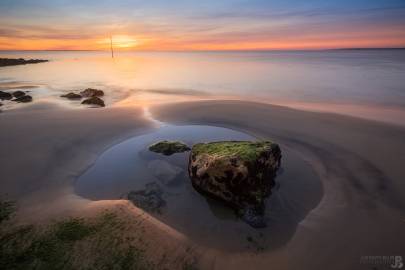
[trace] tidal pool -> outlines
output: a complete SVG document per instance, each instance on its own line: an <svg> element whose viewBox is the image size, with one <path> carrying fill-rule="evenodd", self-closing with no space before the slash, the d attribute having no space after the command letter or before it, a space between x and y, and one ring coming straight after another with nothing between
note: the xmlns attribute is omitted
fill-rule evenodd
<svg viewBox="0 0 405 270"><path fill-rule="evenodd" d="M189 152L175 154L168 156L152 152L148 150L149 145L160 140L179 140L191 146L196 143L203 142L231 140L257 140L253 136L230 129L212 126L192 125L183 126L165 125L150 133L129 139L112 147L102 154L88 170L78 178L75 184L75 192L83 197L95 200L126 198L130 191L144 189L148 183L157 183L163 191L163 199L167 202L160 213L149 213L158 219L184 234L196 242L203 245L216 248L239 251L244 250L261 250L274 249L283 245L293 236L297 225L320 201L322 194L322 187L319 179L310 165L291 149L281 145L282 155L281 167L276 178L276 186L272 189L272 194L266 201L266 211L265 216L268 227L261 229L255 229L239 219L232 210L213 199L207 198L195 191L188 176L187 169Z"/></svg>

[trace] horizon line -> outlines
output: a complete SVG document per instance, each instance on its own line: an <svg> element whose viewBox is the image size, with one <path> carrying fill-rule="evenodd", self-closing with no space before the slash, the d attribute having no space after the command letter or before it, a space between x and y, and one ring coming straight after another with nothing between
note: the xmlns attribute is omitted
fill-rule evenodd
<svg viewBox="0 0 405 270"><path fill-rule="evenodd" d="M332 48L318 49L320 48L312 49L246 49L234 50L230 49L224 50L135 50L137 49L131 50L119 50L116 52L255 52L288 51L326 51L349 50L401 50L405 49L405 45L404 47L359 47L337 48ZM107 52L110 50L84 49L59 49L27 50L16 50L0 49L0 52L42 52L40 51L47 52L70 52L68 51L75 52Z"/></svg>

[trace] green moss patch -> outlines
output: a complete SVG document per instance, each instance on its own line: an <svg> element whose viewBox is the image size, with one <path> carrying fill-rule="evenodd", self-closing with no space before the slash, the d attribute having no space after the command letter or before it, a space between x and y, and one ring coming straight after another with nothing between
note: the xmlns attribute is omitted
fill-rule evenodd
<svg viewBox="0 0 405 270"><path fill-rule="evenodd" d="M257 159L262 152L268 150L270 146L275 148L276 144L269 141L254 142L246 141L227 141L221 142L200 143L193 146L192 151L194 155L205 154L223 156L237 156L245 160L251 161Z"/></svg>
<svg viewBox="0 0 405 270"><path fill-rule="evenodd" d="M97 227L91 224L87 224L83 219L77 218L73 218L68 220L57 223L54 227L54 233L57 238L62 241L77 241L82 239L88 236L97 231Z"/></svg>
<svg viewBox="0 0 405 270"><path fill-rule="evenodd" d="M0 269L121 269L153 269L153 265L146 260L142 249L127 240L122 233L122 229L125 225L125 221L119 218L114 213L105 213L93 219L71 218L65 219L44 227L31 225L23 226L0 226Z"/></svg>

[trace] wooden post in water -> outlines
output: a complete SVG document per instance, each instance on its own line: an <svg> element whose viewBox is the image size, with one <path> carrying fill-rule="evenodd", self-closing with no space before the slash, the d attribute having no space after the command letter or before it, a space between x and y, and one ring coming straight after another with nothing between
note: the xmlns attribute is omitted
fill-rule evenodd
<svg viewBox="0 0 405 270"><path fill-rule="evenodd" d="M110 45L112 58L114 58L113 44L112 40L112 36L110 36Z"/></svg>

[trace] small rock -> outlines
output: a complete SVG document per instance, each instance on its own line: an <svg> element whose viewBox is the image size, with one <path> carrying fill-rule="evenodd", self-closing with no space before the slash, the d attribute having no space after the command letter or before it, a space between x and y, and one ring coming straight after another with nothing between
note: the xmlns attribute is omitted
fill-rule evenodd
<svg viewBox="0 0 405 270"><path fill-rule="evenodd" d="M83 97L97 97L104 96L104 92L101 90L90 88L85 89L84 91L80 92L80 95Z"/></svg>
<svg viewBox="0 0 405 270"><path fill-rule="evenodd" d="M12 94L15 98L19 98L20 97L25 96L25 92L19 90L12 93Z"/></svg>
<svg viewBox="0 0 405 270"><path fill-rule="evenodd" d="M11 94L6 92L0 91L0 99L3 100L8 100L12 99L12 95Z"/></svg>
<svg viewBox="0 0 405 270"><path fill-rule="evenodd" d="M162 208L166 205L166 201L162 197L163 191L160 187L156 182L152 182L145 185L145 189L136 191L132 191L128 194L127 198L136 206L146 211L151 212L161 213Z"/></svg>
<svg viewBox="0 0 405 270"><path fill-rule="evenodd" d="M71 92L70 93L63 95L61 95L61 97L73 100L77 99L81 99L82 97L81 95Z"/></svg>
<svg viewBox="0 0 405 270"><path fill-rule="evenodd" d="M191 150L190 149L187 145L181 142L177 141L169 141L165 140L153 144L149 146L149 150L153 152L160 153L166 155L171 155L175 153L179 153L187 151Z"/></svg>
<svg viewBox="0 0 405 270"><path fill-rule="evenodd" d="M93 97L86 99L80 104L93 105L97 105L101 107L105 107L105 104L103 100L97 97Z"/></svg>
<svg viewBox="0 0 405 270"><path fill-rule="evenodd" d="M27 103L32 101L33 100L32 97L28 95L24 95L24 96L19 97L12 100L13 101L21 103Z"/></svg>

